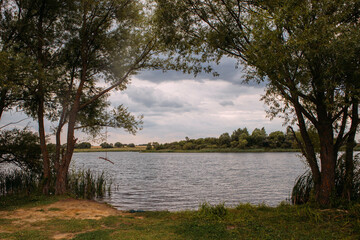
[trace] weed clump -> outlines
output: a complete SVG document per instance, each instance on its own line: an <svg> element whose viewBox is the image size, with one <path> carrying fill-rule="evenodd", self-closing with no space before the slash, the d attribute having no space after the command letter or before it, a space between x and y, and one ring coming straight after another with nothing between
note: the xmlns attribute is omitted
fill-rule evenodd
<svg viewBox="0 0 360 240"><path fill-rule="evenodd" d="M212 205L206 202L200 205L198 212L198 216L201 218L211 220L223 220L228 213L228 211L225 207L225 203L221 203L217 205Z"/></svg>

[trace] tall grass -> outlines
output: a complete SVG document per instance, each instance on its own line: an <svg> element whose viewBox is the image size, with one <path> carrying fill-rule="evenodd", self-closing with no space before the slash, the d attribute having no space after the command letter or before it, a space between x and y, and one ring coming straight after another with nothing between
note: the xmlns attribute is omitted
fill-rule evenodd
<svg viewBox="0 0 360 240"><path fill-rule="evenodd" d="M20 195L21 194L26 194L35 193L39 191L41 182L41 176L37 173L20 170L8 170L0 173L0 196L3 196L16 194Z"/></svg>
<svg viewBox="0 0 360 240"><path fill-rule="evenodd" d="M104 197L106 194L111 195L111 189L112 181L106 178L104 172L97 174L93 173L90 169L86 170L75 170L68 174L68 188L69 192L73 194L78 198L91 199Z"/></svg>
<svg viewBox="0 0 360 240"><path fill-rule="evenodd" d="M68 193L77 198L91 199L104 197L106 194L110 195L112 182L111 180L106 178L104 171L100 174L95 174L89 169L87 170L77 170L73 171L68 174ZM42 176L36 173L22 170L10 170L5 172L0 172L0 196L19 195L25 195L41 193ZM51 193L54 193L54 187L55 181L51 181L52 184L51 189Z"/></svg>
<svg viewBox="0 0 360 240"><path fill-rule="evenodd" d="M292 191L291 198L293 204L303 204L307 202L311 199L313 194L314 184L311 171L307 170L304 174L300 176L296 179L295 184ZM337 201L341 198L342 193L345 186L345 160L344 155L339 157L335 171L335 189L333 199L333 204L338 205ZM351 201L360 201L360 154L356 154L354 158L354 173L352 185L352 190Z"/></svg>

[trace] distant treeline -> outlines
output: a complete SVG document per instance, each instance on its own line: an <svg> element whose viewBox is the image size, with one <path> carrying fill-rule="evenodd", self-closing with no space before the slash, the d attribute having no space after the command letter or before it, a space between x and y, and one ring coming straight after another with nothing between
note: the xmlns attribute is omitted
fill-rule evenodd
<svg viewBox="0 0 360 240"><path fill-rule="evenodd" d="M247 128L239 129L235 130L232 134L226 133L221 134L218 138L214 137L203 138L195 139L190 139L187 137L182 141L160 144L156 142L150 143L147 144L147 150L190 150L213 149L224 149L228 148L239 149L262 149L266 148L271 149L297 149L298 147L293 134L289 129L285 132L279 131L272 132L269 134L267 134L264 128L259 129L255 128L251 134L248 132Z"/></svg>
<svg viewBox="0 0 360 240"><path fill-rule="evenodd" d="M133 143L127 144L123 144L119 142L114 143L116 144L104 142L100 144L101 148L114 148L131 147L135 147L135 144ZM75 144L75 149L90 149L92 145L88 142L83 142Z"/></svg>

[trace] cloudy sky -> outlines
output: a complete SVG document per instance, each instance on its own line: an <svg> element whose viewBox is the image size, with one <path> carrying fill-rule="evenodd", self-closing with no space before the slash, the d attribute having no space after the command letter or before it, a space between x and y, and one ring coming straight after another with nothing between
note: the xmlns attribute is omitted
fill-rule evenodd
<svg viewBox="0 0 360 240"><path fill-rule="evenodd" d="M271 121L267 118L265 111L266 107L260 99L265 87L254 84L248 85L241 83L241 69L235 67L235 62L226 58L216 69L220 74L218 78L207 74L202 74L196 77L172 71L164 73L160 71L146 71L132 78L131 83L124 92L113 92L110 97L111 103L115 106L122 104L127 107L135 115L144 115L143 129L134 136L121 129L108 129L107 142L116 142L141 144L154 141L162 143L182 140L186 137L192 138L209 137L216 137L225 132L231 133L234 129L247 127L250 132L255 128L265 127L267 133L278 130L284 130L281 119L275 119ZM13 111L5 114L0 125L4 125L9 122L25 117ZM36 130L36 125L27 120L18 124L19 128L28 124ZM87 141L92 140L79 133L79 141ZM52 124L47 124L48 130Z"/></svg>

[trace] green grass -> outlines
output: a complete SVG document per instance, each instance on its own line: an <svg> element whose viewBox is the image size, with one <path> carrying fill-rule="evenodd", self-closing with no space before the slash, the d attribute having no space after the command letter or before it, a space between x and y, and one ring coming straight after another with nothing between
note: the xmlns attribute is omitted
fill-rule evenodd
<svg viewBox="0 0 360 240"><path fill-rule="evenodd" d="M66 198L66 196L48 196L32 194L33 195L19 195L1 196L0 199L0 211L8 210L15 210L19 208L28 208L46 205L53 203L62 199Z"/></svg>
<svg viewBox="0 0 360 240"><path fill-rule="evenodd" d="M197 211L169 212L165 211L136 213L124 215L105 217L99 220L86 220L74 219L68 220L58 219L36 222L29 225L16 225L12 226L13 222L6 219L0 219L0 239L50 239L57 234L71 233L74 239L163 239L197 239L317 239L360 239L360 205L355 205L346 210L324 210L311 208L307 205L299 206L292 206L283 204L275 208L263 205L255 206L248 204L241 204L235 208L227 208L222 204L214 206L204 203ZM12 232L1 232L4 227L15 230ZM47 205L48 201L38 201L37 205L41 202ZM34 204L30 203L23 206L27 207Z"/></svg>

